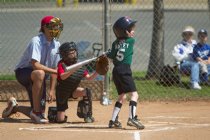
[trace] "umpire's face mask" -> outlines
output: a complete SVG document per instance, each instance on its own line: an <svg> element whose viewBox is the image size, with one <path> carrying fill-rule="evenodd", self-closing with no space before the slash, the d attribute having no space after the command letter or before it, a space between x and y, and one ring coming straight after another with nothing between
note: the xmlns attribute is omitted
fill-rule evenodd
<svg viewBox="0 0 210 140"><path fill-rule="evenodd" d="M59 18L56 17L52 19L50 23L45 26L48 28L48 29L51 36L52 37L58 39L60 35L62 30L63 30L63 24Z"/></svg>

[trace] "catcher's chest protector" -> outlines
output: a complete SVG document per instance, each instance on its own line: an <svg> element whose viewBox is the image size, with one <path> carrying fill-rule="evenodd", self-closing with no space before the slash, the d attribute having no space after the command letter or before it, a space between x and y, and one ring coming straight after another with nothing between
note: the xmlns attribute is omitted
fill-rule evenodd
<svg viewBox="0 0 210 140"><path fill-rule="evenodd" d="M58 83L57 88L59 91L60 92L70 93L72 94L76 89L80 83L83 77L84 71L85 71L84 68L81 68L79 69L71 75L71 76L64 80L59 80Z"/></svg>
<svg viewBox="0 0 210 140"><path fill-rule="evenodd" d="M92 115L92 97L90 89L86 88L87 97L86 98L82 97L84 98L78 102L77 111L77 116L80 118L84 118L91 117Z"/></svg>

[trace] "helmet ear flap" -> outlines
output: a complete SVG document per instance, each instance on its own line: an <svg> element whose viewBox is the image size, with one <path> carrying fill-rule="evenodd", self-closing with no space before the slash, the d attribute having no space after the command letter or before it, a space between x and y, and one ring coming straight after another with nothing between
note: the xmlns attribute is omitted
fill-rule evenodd
<svg viewBox="0 0 210 140"><path fill-rule="evenodd" d="M114 26L113 29L113 31L116 37L119 38L127 37L127 35L126 30L117 26Z"/></svg>

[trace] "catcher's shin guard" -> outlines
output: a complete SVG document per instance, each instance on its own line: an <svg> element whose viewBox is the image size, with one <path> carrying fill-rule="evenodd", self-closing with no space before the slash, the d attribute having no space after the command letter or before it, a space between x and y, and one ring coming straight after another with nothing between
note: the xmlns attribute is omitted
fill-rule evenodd
<svg viewBox="0 0 210 140"><path fill-rule="evenodd" d="M87 100L89 103L89 109L87 113L87 117L92 117L92 97L91 90L87 88L86 87Z"/></svg>
<svg viewBox="0 0 210 140"><path fill-rule="evenodd" d="M83 118L92 117L92 95L90 89L86 88L86 92L87 96L83 97L83 99L78 102L77 113L77 115L79 118Z"/></svg>

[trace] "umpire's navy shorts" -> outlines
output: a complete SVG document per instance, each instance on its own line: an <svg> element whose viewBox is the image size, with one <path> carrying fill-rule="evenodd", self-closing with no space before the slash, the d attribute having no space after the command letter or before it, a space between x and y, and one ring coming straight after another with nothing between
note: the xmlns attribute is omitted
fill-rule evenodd
<svg viewBox="0 0 210 140"><path fill-rule="evenodd" d="M113 77L113 80L115 85L118 92L118 95L122 95L120 94L125 93L133 92L137 91L136 88L134 81L132 77L132 72L130 66L131 65L125 64L122 64L114 66L112 73Z"/></svg>
<svg viewBox="0 0 210 140"><path fill-rule="evenodd" d="M32 89L32 83L33 85L31 78L31 74L33 70L32 68L19 68L15 70L15 75L17 80L20 84L24 86L27 91L29 98L32 109L33 107ZM44 107L45 107L46 95L46 82L44 82L43 88L44 90L43 89L42 103L43 101L45 102L40 105Z"/></svg>

